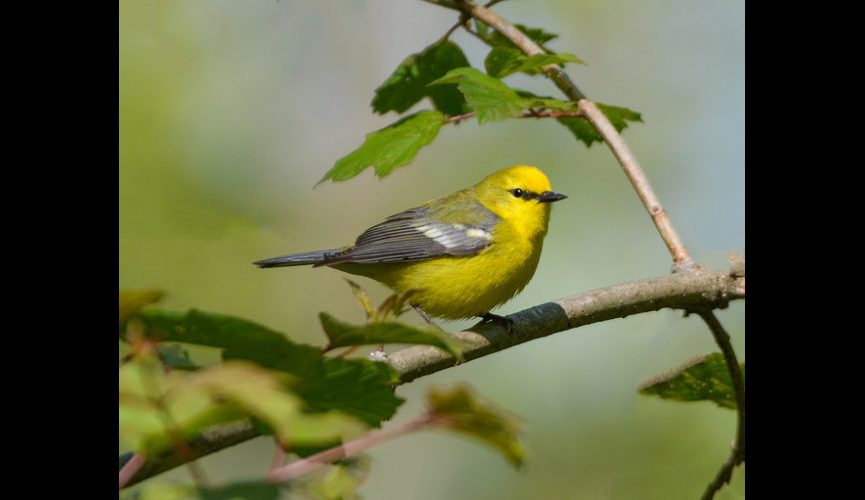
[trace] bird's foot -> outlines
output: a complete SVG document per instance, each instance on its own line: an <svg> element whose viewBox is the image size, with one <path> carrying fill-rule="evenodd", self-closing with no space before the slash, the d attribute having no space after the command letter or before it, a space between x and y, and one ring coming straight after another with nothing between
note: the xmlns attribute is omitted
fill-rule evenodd
<svg viewBox="0 0 865 500"><path fill-rule="evenodd" d="M481 323L493 323L497 324L505 329L507 336L514 334L515 324L514 320L508 317L497 315L487 312L480 316L482 319Z"/></svg>

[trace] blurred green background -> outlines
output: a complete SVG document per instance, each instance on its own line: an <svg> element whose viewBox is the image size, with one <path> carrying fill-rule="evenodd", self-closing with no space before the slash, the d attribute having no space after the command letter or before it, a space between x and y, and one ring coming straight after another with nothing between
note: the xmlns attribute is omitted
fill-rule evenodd
<svg viewBox="0 0 865 500"><path fill-rule="evenodd" d="M241 316L288 333L294 340L323 345L317 312L325 309L343 320L361 322L362 315L341 275L335 270L303 268L257 270L250 262L286 253L340 246L383 217L477 182L496 169L519 163L538 164L569 199L555 205L540 267L526 291L497 311L507 313L578 292L670 272L670 257L609 149L596 145L588 150L555 121L523 120L478 126L474 121L448 128L408 166L381 180L368 171L348 182L312 186L335 161L359 145L367 133L395 121L395 115L374 116L369 106L374 90L406 56L433 42L457 19L454 12L419 1L391 0L173 1L127 0L120 2L120 287L164 287L168 309L196 308ZM675 403L637 395L637 383L692 356L718 350L700 319L662 310L553 335L422 379L397 389L408 401L394 420L399 423L419 414L426 386L466 380L494 402L524 417L529 458L524 470L515 471L491 449L449 434L426 432L375 448L372 472L359 494L371 499L692 498L699 496L727 455L735 426L735 414L708 403ZM560 34L549 48L582 56L589 66L568 66L570 75L590 98L643 112L644 122L624 132L695 259L714 268L726 268L726 252L744 249L744 1L511 1L494 7L506 19ZM201 461L209 476L220 481L262 477L271 459L271 441L260 438ZM743 301L718 314L730 332L741 361L745 359ZM460 30L453 38L480 69L487 48ZM559 96L548 80L519 75L506 80L513 86ZM744 497L744 471L740 468L718 498ZM358 278L378 302L390 293L375 282ZM182 467L152 481L189 481ZM455 321L446 327L456 329L472 323Z"/></svg>

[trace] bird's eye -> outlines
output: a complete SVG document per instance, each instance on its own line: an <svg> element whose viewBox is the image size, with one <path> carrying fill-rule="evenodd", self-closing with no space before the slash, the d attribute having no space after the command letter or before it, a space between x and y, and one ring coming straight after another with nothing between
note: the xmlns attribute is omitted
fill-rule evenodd
<svg viewBox="0 0 865 500"><path fill-rule="evenodd" d="M515 188L509 191L513 194L513 196L518 198L522 198L524 194L523 190L519 188Z"/></svg>

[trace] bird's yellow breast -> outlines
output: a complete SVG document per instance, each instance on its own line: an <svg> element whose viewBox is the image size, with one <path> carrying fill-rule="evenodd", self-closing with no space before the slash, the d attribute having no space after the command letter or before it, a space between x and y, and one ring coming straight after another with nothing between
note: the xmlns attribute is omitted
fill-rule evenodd
<svg viewBox="0 0 865 500"><path fill-rule="evenodd" d="M530 231L511 221L504 220L492 230L492 244L477 254L463 257L441 257L423 261L400 264L339 264L332 267L354 274L366 276L381 282L400 293L415 290L410 300L431 315L451 319L458 319L481 315L507 301L522 290L531 279L538 265L546 226Z"/></svg>

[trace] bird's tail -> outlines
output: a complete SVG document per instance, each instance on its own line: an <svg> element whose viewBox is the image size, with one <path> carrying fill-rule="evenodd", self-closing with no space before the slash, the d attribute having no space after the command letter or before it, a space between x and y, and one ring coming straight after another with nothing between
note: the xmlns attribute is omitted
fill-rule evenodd
<svg viewBox="0 0 865 500"><path fill-rule="evenodd" d="M337 249L323 250L293 254L257 261L252 263L260 268L283 267L288 266L311 265L320 265L325 263L327 258L340 251Z"/></svg>

